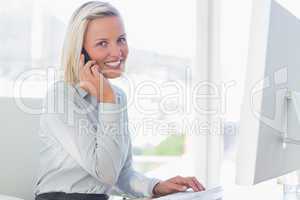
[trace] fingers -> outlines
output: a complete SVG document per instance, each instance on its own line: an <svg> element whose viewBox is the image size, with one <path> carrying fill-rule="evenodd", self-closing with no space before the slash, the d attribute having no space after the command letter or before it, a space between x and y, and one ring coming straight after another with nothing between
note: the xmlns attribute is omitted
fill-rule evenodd
<svg viewBox="0 0 300 200"><path fill-rule="evenodd" d="M173 193L180 192L184 192L188 189L186 188L192 188L194 192L197 192L205 190L205 189L199 181L194 177L185 177L177 176L162 182L156 185L156 188L154 188L158 196Z"/></svg>
<svg viewBox="0 0 300 200"><path fill-rule="evenodd" d="M96 64L96 61L92 60L90 61L89 61L85 64L83 68L85 68L83 69L90 72L92 66Z"/></svg>
<svg viewBox="0 0 300 200"><path fill-rule="evenodd" d="M89 82L92 80L93 76L91 69L91 67L97 62L95 61L88 61L85 65L84 62L84 55L82 54L80 55L79 70L79 76L81 87L85 88L86 87L90 88L92 84Z"/></svg>
<svg viewBox="0 0 300 200"><path fill-rule="evenodd" d="M92 66L91 69L93 75L98 78L101 74L100 74L99 70L99 66L96 64Z"/></svg>
<svg viewBox="0 0 300 200"><path fill-rule="evenodd" d="M193 190L194 191L196 192L201 191L201 188L198 188L198 187L195 182L194 182L192 178L187 178L187 181L190 186Z"/></svg>
<svg viewBox="0 0 300 200"><path fill-rule="evenodd" d="M181 183L193 189L193 191L197 192L200 191L197 186L194 182L190 177L184 178L185 177L181 177L179 180Z"/></svg>
<svg viewBox="0 0 300 200"><path fill-rule="evenodd" d="M83 67L84 63L84 54L81 54L80 57L80 63L79 61L80 65L80 68Z"/></svg>
<svg viewBox="0 0 300 200"><path fill-rule="evenodd" d="M205 190L205 187L194 177L192 177L193 182L197 185L198 189L201 191Z"/></svg>
<svg viewBox="0 0 300 200"><path fill-rule="evenodd" d="M176 183L181 184L187 186L191 188L196 192L205 190L205 189L195 177L186 177L176 176L174 180L175 180Z"/></svg>
<svg viewBox="0 0 300 200"><path fill-rule="evenodd" d="M91 67L96 64L96 61L92 60L88 61L85 65L84 62L84 55L82 54L80 58L80 70L81 72L87 74L85 75L89 75L93 72L91 72Z"/></svg>
<svg viewBox="0 0 300 200"><path fill-rule="evenodd" d="M85 57L84 54L81 54L80 57L80 61L79 65L80 63L80 67L81 69L84 65L84 61Z"/></svg>
<svg viewBox="0 0 300 200"><path fill-rule="evenodd" d="M169 181L168 186L170 191L169 192L169 193L180 192L186 191L187 187L187 186L182 185L170 182Z"/></svg>

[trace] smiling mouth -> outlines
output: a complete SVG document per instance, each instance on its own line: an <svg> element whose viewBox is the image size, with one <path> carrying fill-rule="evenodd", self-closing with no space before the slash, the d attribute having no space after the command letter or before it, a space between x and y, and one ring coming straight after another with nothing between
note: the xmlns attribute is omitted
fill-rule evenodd
<svg viewBox="0 0 300 200"><path fill-rule="evenodd" d="M119 61L106 62L104 63L107 67L114 68L118 68L121 64L123 61L124 60L117 60Z"/></svg>

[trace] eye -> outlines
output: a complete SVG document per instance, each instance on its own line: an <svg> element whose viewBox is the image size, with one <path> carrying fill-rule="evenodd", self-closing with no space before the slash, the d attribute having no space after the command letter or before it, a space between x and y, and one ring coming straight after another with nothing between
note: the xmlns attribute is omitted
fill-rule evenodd
<svg viewBox="0 0 300 200"><path fill-rule="evenodd" d="M96 46L107 47L108 43L106 41L102 41L96 44L98 45Z"/></svg>
<svg viewBox="0 0 300 200"><path fill-rule="evenodd" d="M118 41L122 44L126 44L127 42L126 38L119 38L119 40Z"/></svg>

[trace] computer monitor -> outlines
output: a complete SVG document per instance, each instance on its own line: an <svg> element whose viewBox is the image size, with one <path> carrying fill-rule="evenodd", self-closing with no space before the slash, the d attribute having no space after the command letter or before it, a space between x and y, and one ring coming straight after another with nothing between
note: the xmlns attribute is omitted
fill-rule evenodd
<svg viewBox="0 0 300 200"><path fill-rule="evenodd" d="M249 46L249 53L243 102L241 108L241 116L238 143L236 170L236 183L240 185L251 185L280 176L296 170L300 169L300 125L299 118L300 92L300 20L282 5L276 1L272 0L254 0L251 27Z"/></svg>

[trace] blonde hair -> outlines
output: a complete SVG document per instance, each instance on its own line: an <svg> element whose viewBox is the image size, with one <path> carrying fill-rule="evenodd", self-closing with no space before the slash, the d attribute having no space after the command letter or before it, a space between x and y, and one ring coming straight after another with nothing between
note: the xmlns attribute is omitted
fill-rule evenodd
<svg viewBox="0 0 300 200"><path fill-rule="evenodd" d="M120 14L117 9L110 4L106 2L96 1L92 1L85 3L77 9L76 9L71 18L69 22L65 37L61 58L61 66L64 70L64 81L73 85L79 82L79 78L80 56L83 45L84 38L88 23L90 21L97 18L101 18L111 16L116 16L120 17Z"/></svg>

